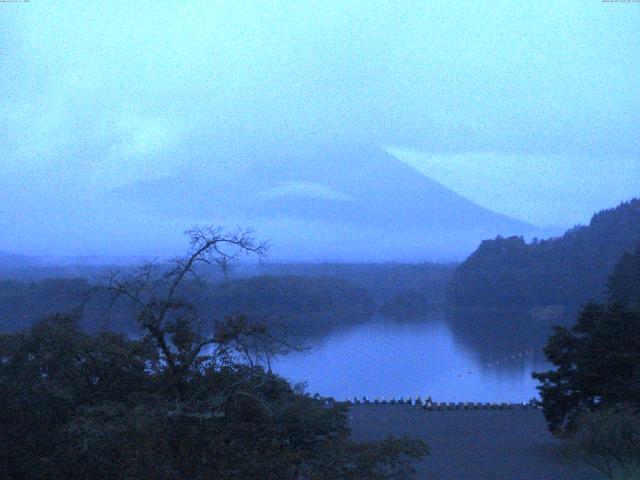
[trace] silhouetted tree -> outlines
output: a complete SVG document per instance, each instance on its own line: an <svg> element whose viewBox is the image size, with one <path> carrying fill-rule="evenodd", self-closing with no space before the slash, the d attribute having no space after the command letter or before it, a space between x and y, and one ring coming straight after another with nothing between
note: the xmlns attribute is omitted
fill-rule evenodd
<svg viewBox="0 0 640 480"><path fill-rule="evenodd" d="M572 328L555 327L555 333L550 337L544 350L548 360L555 366L553 370L532 375L542 383L539 387L545 416L552 431L572 430L578 412L614 406L623 403L640 407L640 312L626 309L618 304L602 305L590 303L581 311L576 324Z"/></svg>
<svg viewBox="0 0 640 480"><path fill-rule="evenodd" d="M66 448L59 436L83 407L93 405L110 405L114 402L125 402L129 396L150 392L153 387L153 375L160 367L155 350L145 343L131 341L120 335L108 333L90 336L80 330L73 317L54 315L34 325L28 332L0 335L0 478L24 479L39 478L62 478L63 465L56 460L61 448Z"/></svg>
<svg viewBox="0 0 640 480"><path fill-rule="evenodd" d="M626 306L631 306L640 302L640 242L633 253L624 253L618 261L609 279L608 287L610 300Z"/></svg>
<svg viewBox="0 0 640 480"><path fill-rule="evenodd" d="M113 305L125 299L145 335L135 341L110 332L92 336L80 330L72 316L53 316L25 332L0 336L0 474L3 478L92 479L281 479L406 479L412 474L412 461L426 454L426 447L419 441L392 438L376 443L354 443L349 438L345 404L309 396L268 369L270 356L286 351L289 346L240 313L220 320L212 331L202 328L206 320L193 303L185 299L198 279L198 265L227 265L246 252L263 255L265 246L256 244L246 231L230 235L212 228L190 230L191 247L186 256L174 259L171 268L149 263L133 271L115 273L97 290L112 294Z"/></svg>

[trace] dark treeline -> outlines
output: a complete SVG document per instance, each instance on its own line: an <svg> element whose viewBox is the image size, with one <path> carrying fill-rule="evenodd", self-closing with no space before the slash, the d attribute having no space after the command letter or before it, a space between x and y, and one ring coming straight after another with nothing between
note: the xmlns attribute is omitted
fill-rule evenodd
<svg viewBox="0 0 640 480"><path fill-rule="evenodd" d="M72 313L79 307L89 290L90 286L86 280L78 278L72 279L55 278L29 282L13 280L0 280L0 330L5 332L21 330L27 328L37 321L52 313Z"/></svg>
<svg viewBox="0 0 640 480"><path fill-rule="evenodd" d="M192 282L185 294L213 319L241 311L263 322L284 327L294 333L313 333L362 320L379 310L388 315L419 315L444 303L447 284L455 265L441 264L391 264L265 264L259 267L243 266L231 270L226 281L220 272L212 269L201 272L202 282ZM0 331L13 331L25 328L49 313L73 313L97 279L104 278L109 269L97 267L30 267L22 271L26 257L21 257L21 262L6 265L4 277L11 279L0 280ZM98 331L106 329L130 333L137 332L125 307L112 310L108 318L104 315L109 300L94 294L86 305L81 324L86 331ZM46 272L61 276L58 278L41 278ZM73 278L72 273L78 273L80 277Z"/></svg>
<svg viewBox="0 0 640 480"><path fill-rule="evenodd" d="M24 255L19 255L0 252L0 279L6 280L29 281L39 281L45 279L54 278L69 279L80 278L92 280L102 276L116 266L109 264L100 265L83 263L79 260L70 264L56 264L52 262L48 264L43 263L40 259L31 257Z"/></svg>
<svg viewBox="0 0 640 480"><path fill-rule="evenodd" d="M453 263L435 263L427 262L411 264L402 263L276 263L263 262L258 264L249 263L233 266L225 275L216 269L203 268L200 274L213 284L227 279L236 280L263 275L277 276L320 277L332 277L350 282L366 289L378 305L394 301L396 297L419 296L421 300L430 305L442 305L446 299L446 287L457 265ZM36 282L46 279L84 279L92 283L100 279L113 270L126 270L132 267L125 265L91 265L87 264L67 265L43 265L39 260L27 256L8 254L0 252L0 279L27 282Z"/></svg>
<svg viewBox="0 0 640 480"><path fill-rule="evenodd" d="M210 311L210 315L225 316L240 312L264 323L283 327L288 331L296 333L310 333L321 330L326 330L339 325L358 321L371 316L376 310L374 299L366 289L349 281L333 277L303 277L291 275L261 275L259 276L209 286L199 301L203 312Z"/></svg>
<svg viewBox="0 0 640 480"><path fill-rule="evenodd" d="M241 312L254 320L284 328L293 333L304 333L331 328L337 324L357 321L374 313L376 308L371 295L363 288L341 279L326 277L308 278L292 276L262 276L229 281L224 283L186 282L181 288L182 294L197 306L209 323L201 326L206 329L211 329L215 320L219 320L228 315ZM85 279L46 279L36 282L0 281L0 331L17 331L28 327L48 314L57 313L75 313L81 304L84 309L80 325L87 331L113 330L128 333L137 333L137 328L126 305L118 303L114 308L109 308L109 298L99 292L88 295L93 286Z"/></svg>
<svg viewBox="0 0 640 480"><path fill-rule="evenodd" d="M380 306L379 311L384 315L398 319L404 319L422 317L430 312L441 310L445 306L445 301L437 301L430 295L418 289L402 291L396 294L389 300L385 302Z"/></svg>
<svg viewBox="0 0 640 480"><path fill-rule="evenodd" d="M631 252L640 241L640 200L634 199L613 209L602 211L594 215L589 225L576 227L566 232L562 237L526 243L522 237L499 238L482 242L478 249L455 270L448 289L448 301L451 305L464 306L529 305L562 305L577 306L591 299L602 300L606 294L607 280L616 263L623 254Z"/></svg>
<svg viewBox="0 0 640 480"><path fill-rule="evenodd" d="M394 263L320 263L316 264L304 263L263 264L260 268L262 272L277 275L295 275L308 277L329 276L343 279L356 284L366 289L380 305L390 301L398 295L419 292L428 304L443 304L446 298L446 287L457 264L426 263L414 264Z"/></svg>

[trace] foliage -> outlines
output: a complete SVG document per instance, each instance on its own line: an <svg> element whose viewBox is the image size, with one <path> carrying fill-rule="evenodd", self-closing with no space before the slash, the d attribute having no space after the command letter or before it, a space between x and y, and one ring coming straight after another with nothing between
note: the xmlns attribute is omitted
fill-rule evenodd
<svg viewBox="0 0 640 480"><path fill-rule="evenodd" d="M375 310L373 299L365 290L347 281L329 277L309 278L293 276L265 276L236 280L223 283L211 283L207 280L183 282L180 295L196 306L207 318L207 327L212 327L211 318L220 318L240 311L254 319L266 324L284 325L292 331L302 332L330 327L334 323L342 323L370 316ZM0 320L3 331L14 331L26 328L45 316L56 312L72 314L93 287L83 279L48 279L29 283L10 281L0 281ZM112 308L107 323L103 313L109 306L109 299L104 292L94 292L90 300L84 303L84 314L80 322L83 328L92 332L100 331L106 328L127 333L140 333L140 329L133 320L130 305L120 302L117 308ZM161 289L163 281L160 277L156 288Z"/></svg>
<svg viewBox="0 0 640 480"><path fill-rule="evenodd" d="M186 279L196 277L196 264L228 264L245 252L264 253L245 231L231 236L217 229L195 229L189 232L192 244L187 255L175 259L171 270L149 263L132 272L114 272L97 293L112 295L113 306L126 299L144 335L136 341L114 333L91 335L81 330L73 317L58 314L36 324L28 331L0 336L0 476L4 478L153 479L189 478L194 479L406 479L412 472L411 462L427 453L422 442L406 439L391 439L377 443L353 443L349 438L345 405L327 399L311 397L262 366L260 360L282 352L289 347L243 315L232 315L217 323L213 332L201 328L205 320L199 309L180 295L191 288Z"/></svg>
<svg viewBox="0 0 640 480"><path fill-rule="evenodd" d="M81 406L124 399L131 393L140 392L151 386L147 371L157 366L157 355L143 342L132 342L119 335L104 333L92 338L82 332L72 318L64 316L52 316L33 326L29 332L3 335L0 342L0 446L0 471L2 478L48 478L56 467L52 463L59 442L58 435Z"/></svg>
<svg viewBox="0 0 640 480"><path fill-rule="evenodd" d="M2 326L2 331L14 331L27 328L40 319L54 313L73 313L90 288L88 282L82 279L43 279L37 282L22 282L10 280L0 281L0 322Z"/></svg>
<svg viewBox="0 0 640 480"><path fill-rule="evenodd" d="M427 295L423 292L418 290L401 291L391 299L383 304L380 308L380 313L398 318L416 317L421 316L442 307L442 304L435 304L430 302Z"/></svg>
<svg viewBox="0 0 640 480"><path fill-rule="evenodd" d="M331 327L335 323L343 324L371 316L375 311L374 301L366 290L346 280L332 277L317 277L313 278L287 275L261 275L252 278L230 281L222 288L208 288L200 303L206 310L206 305L215 306L216 311L210 313L220 315L229 315L240 311L252 318L266 324L284 326L291 332L299 333Z"/></svg>
<svg viewBox="0 0 640 480"><path fill-rule="evenodd" d="M640 407L640 311L626 309L617 304L601 305L590 302L580 313L576 324L572 328L555 327L555 333L550 337L544 350L549 361L555 366L553 370L532 375L542 383L539 387L545 416L552 432L573 428L577 413L625 403Z"/></svg>
<svg viewBox="0 0 640 480"><path fill-rule="evenodd" d="M428 263L429 262L409 264L388 262L390 263L318 263L314 264L304 263L282 264L266 263L260 266L260 270L271 275L293 275L311 278L318 277L334 277L349 282L364 288L372 295L375 301L382 304L388 302L395 296L404 292L420 292L430 304L441 304L445 302L446 288L457 264L450 264Z"/></svg>
<svg viewBox="0 0 640 480"><path fill-rule="evenodd" d="M608 286L610 300L626 306L630 306L640 303L640 242L633 253L624 253L617 263L609 279Z"/></svg>
<svg viewBox="0 0 640 480"><path fill-rule="evenodd" d="M575 430L563 437L562 456L567 460L588 466L607 478L614 480L632 480L640 469L640 413L637 408L622 405L593 411L583 412L576 421Z"/></svg>
<svg viewBox="0 0 640 480"><path fill-rule="evenodd" d="M413 264L386 263L382 264L283 264L265 263L257 267L238 265L223 283L223 276L216 270L199 268L199 280L183 282L181 295L194 304L210 318L221 317L239 311L273 327L285 326L290 332L298 334L316 334L338 325L359 321L373 314L378 305L382 305L381 313L397 316L420 315L445 302L445 289L456 265L427 263ZM106 267L87 268L86 272L53 267L44 272L52 278L43 278L34 273L32 281L0 280L0 331L13 331L26 328L50 313L72 313L91 288L89 280L103 276ZM103 314L109 304L109 298L102 298L94 292L90 302L86 302L83 317L79 320L82 327L93 332L109 329L132 334L140 333L125 304L111 310L107 325ZM66 275L82 275L74 278L58 278Z"/></svg>
<svg viewBox="0 0 640 480"><path fill-rule="evenodd" d="M602 299L606 292L607 279L622 254L632 251L640 241L640 199L634 199L613 209L600 212L593 216L589 225L576 227L568 231L562 237L528 243L521 237L499 238L482 242L476 251L456 269L448 288L447 298L448 304L460 306L533 305L569 305L578 306L591 299Z"/></svg>

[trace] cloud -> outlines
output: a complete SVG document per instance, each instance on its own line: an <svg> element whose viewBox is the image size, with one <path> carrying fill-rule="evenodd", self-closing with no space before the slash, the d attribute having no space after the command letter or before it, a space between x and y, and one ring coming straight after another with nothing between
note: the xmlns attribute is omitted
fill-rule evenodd
<svg viewBox="0 0 640 480"><path fill-rule="evenodd" d="M179 162L170 155L171 149L177 145L182 140L184 131L177 120L168 118L135 115L131 116L123 116L102 127L102 138L108 139L108 148L103 157L92 163L94 177L101 178L103 182L113 187L117 187L126 185L137 180L146 180L160 178L170 174Z"/></svg>
<svg viewBox="0 0 640 480"><path fill-rule="evenodd" d="M635 6L588 4L581 0L561 2L465 2L409 0L405 2L194 1L181 3L120 0L99 3L71 0L63 2L31 2L17 8L1 8L0 41L3 45L0 111L0 190L11 197L0 206L2 219L38 218L44 229L61 228L45 210L56 207L56 222L87 219L81 233L89 231L100 202L79 202L135 180L160 177L197 159L209 161L212 171L221 171L215 152L238 145L290 145L334 142L383 144L418 150L433 160L430 175L487 207L538 223L568 223L584 219L593 208L609 206L627 193L636 172L623 161L639 158L640 102L640 16L630 14ZM302 195L346 199L320 185L285 184L266 195ZM32 238L19 221L12 226L13 245L27 244ZM131 211L120 207L104 224L126 225ZM172 154L187 142L189 159ZM549 161L557 168L549 174Z"/></svg>
<svg viewBox="0 0 640 480"><path fill-rule="evenodd" d="M181 137L182 129L169 119L161 118L137 117L131 117L120 120L117 125L120 131L121 141L115 152L128 157L139 156L146 156L160 153L168 147L176 144Z"/></svg>
<svg viewBox="0 0 640 480"><path fill-rule="evenodd" d="M584 1L568 1L551 7L544 2L522 3L502 0L487 6L480 2L409 2L385 4L353 1L320 3L278 2L274 5L257 2L192 2L181 4L116 1L99 6L73 1L52 5L36 3L12 13L5 29L13 47L4 61L8 94L26 101L38 97L38 115L61 118L67 133L57 130L53 142L64 142L71 133L91 127L92 121L117 121L121 116L165 117L224 140L292 141L343 139L400 145L438 152L487 151L534 154L638 153L637 141L640 80L637 32L640 19L622 9L584 5Z"/></svg>

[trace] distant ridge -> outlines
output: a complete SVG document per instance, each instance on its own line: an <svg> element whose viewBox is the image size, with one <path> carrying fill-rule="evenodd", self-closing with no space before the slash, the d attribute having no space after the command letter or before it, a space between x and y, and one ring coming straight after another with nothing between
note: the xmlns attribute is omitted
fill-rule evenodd
<svg viewBox="0 0 640 480"><path fill-rule="evenodd" d="M201 152L186 151L176 155L184 159L184 168L165 178L135 183L116 192L171 216L196 217L210 216L214 223L219 218L238 218L240 222L257 223L271 239L276 251L290 251L289 259L322 253L321 260L430 260L439 255L447 259L462 258L470 252L480 240L498 235L523 235L529 237L545 233L539 228L481 207L413 169L376 146L332 144L328 146L309 146L279 150L259 148Z"/></svg>
<svg viewBox="0 0 640 480"><path fill-rule="evenodd" d="M640 242L640 199L635 198L612 209L600 211L593 216L588 226L578 226L568 231L561 237L538 241L528 244L520 237L499 238L482 242L475 252L456 269L448 289L448 302L452 305L463 306L516 305L566 305L577 306L591 299L601 300L606 294L607 280L618 260L623 254L631 252Z"/></svg>
<svg viewBox="0 0 640 480"><path fill-rule="evenodd" d="M34 262L32 258L22 255L12 254L5 252L0 251L0 273L7 271L11 271L27 267L32 266Z"/></svg>

